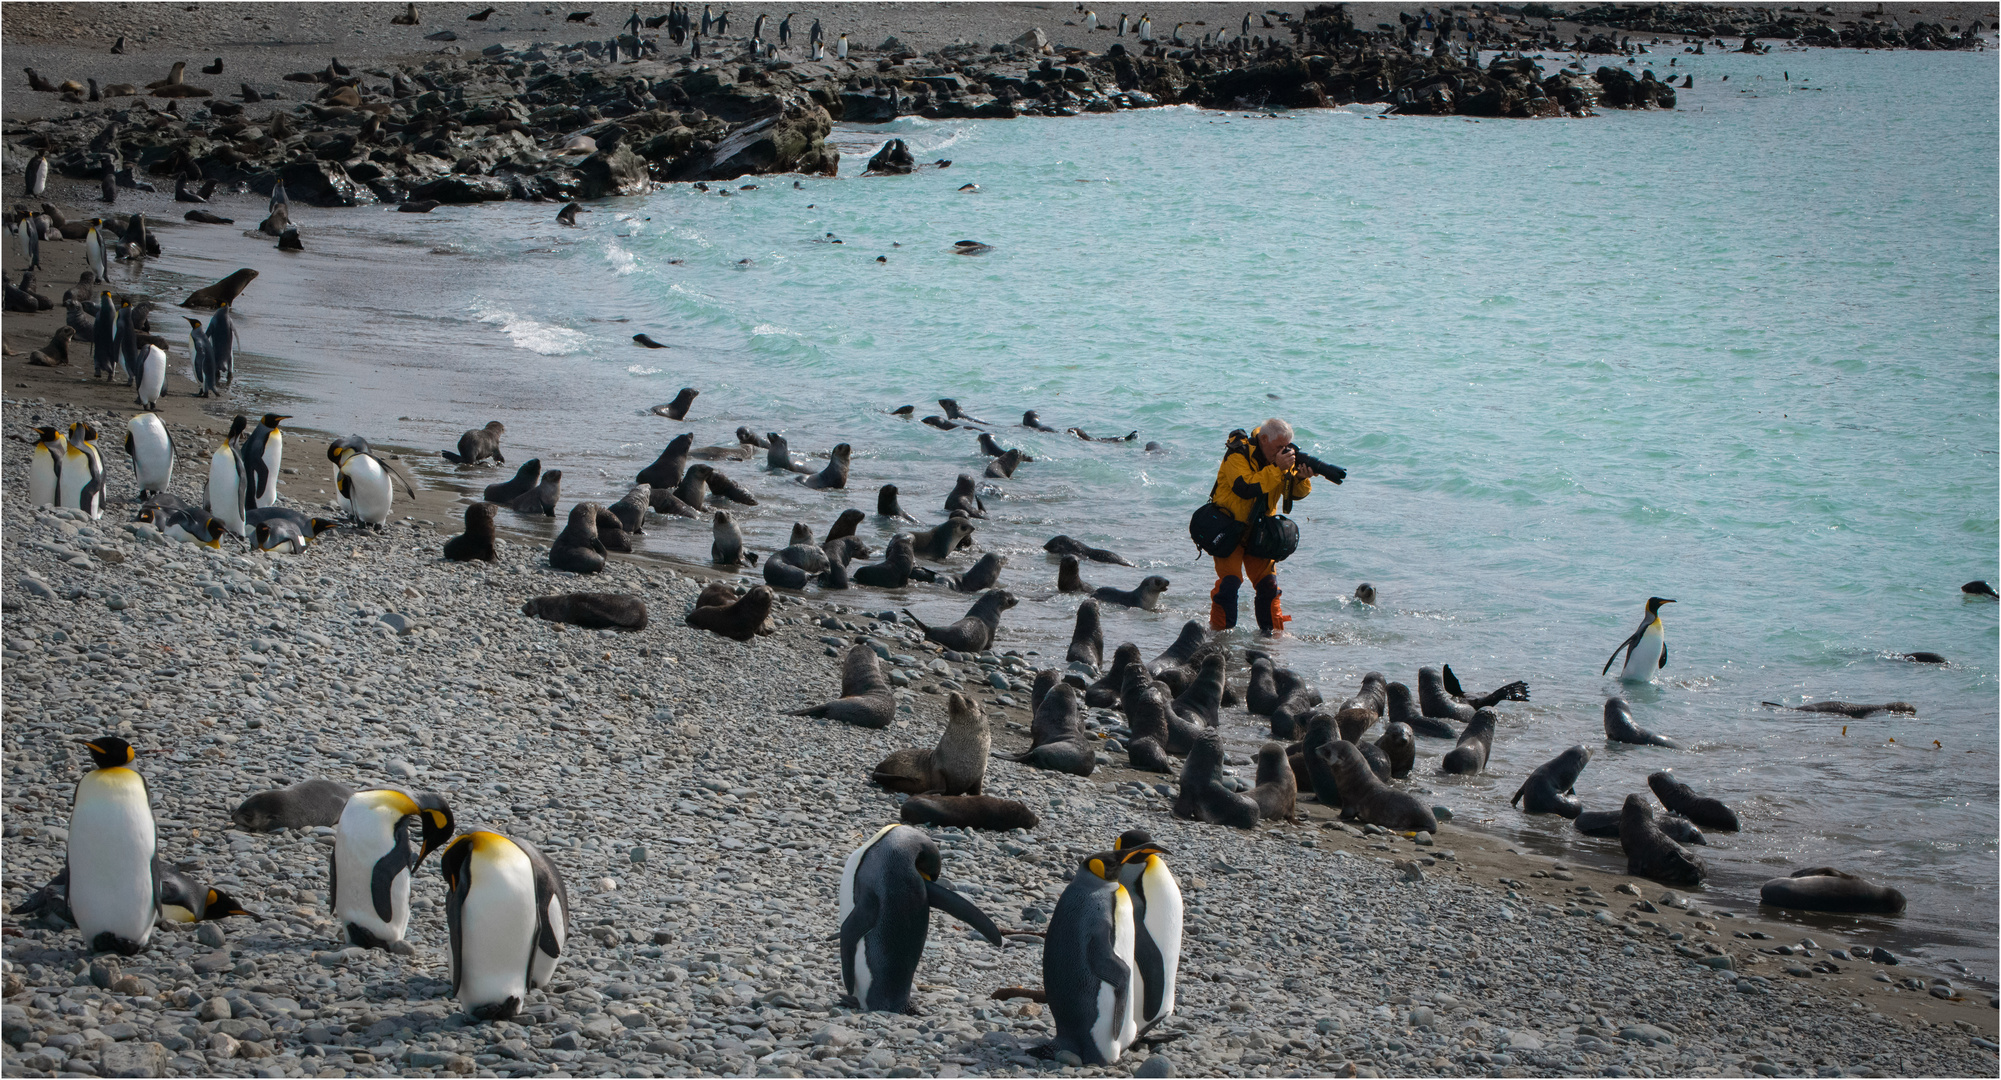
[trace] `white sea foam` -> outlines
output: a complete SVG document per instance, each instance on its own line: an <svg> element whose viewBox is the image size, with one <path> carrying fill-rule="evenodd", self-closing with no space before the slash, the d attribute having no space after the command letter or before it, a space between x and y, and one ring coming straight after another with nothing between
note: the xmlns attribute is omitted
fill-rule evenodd
<svg viewBox="0 0 2001 1080"><path fill-rule="evenodd" d="M514 313L482 304L475 307L476 317L483 323L498 325L515 347L550 356L569 355L583 351L589 344L589 336L580 331L534 320Z"/></svg>

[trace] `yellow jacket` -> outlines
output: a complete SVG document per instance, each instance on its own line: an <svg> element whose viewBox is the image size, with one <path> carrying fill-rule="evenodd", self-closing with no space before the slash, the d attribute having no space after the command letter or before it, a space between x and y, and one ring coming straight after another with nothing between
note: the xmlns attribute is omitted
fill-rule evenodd
<svg viewBox="0 0 2001 1080"><path fill-rule="evenodd" d="M1306 498L1311 492L1311 475L1297 469L1283 470L1265 460L1258 439L1258 430L1254 429L1248 438L1232 435L1210 498L1240 522L1249 523L1258 507L1262 495L1267 513L1280 513L1285 496L1295 501Z"/></svg>

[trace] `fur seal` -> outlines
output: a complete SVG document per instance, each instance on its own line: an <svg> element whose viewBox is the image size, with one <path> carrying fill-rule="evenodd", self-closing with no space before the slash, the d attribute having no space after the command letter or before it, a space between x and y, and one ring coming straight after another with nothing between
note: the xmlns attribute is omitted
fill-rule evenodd
<svg viewBox="0 0 2001 1080"><path fill-rule="evenodd" d="M1269 713L1273 738L1292 739L1301 730L1308 715L1323 702L1319 692L1308 687L1300 676L1289 669L1277 669L1272 672L1272 685L1279 698Z"/></svg>
<svg viewBox="0 0 2001 1080"><path fill-rule="evenodd" d="M979 795L992 744L988 722L978 703L964 693L954 692L948 696L948 723L936 747L928 749L912 748L895 751L873 769L871 780L889 790L908 794Z"/></svg>
<svg viewBox="0 0 2001 1080"><path fill-rule="evenodd" d="M1221 724L1221 699L1225 681L1225 660L1222 651L1212 651L1204 657L1193 682L1173 700L1172 707L1175 712L1197 726L1214 728Z"/></svg>
<svg viewBox="0 0 2001 1080"><path fill-rule="evenodd" d="M1093 598L1103 603L1140 608L1151 611L1159 611L1160 598L1171 583L1165 576L1151 575L1143 579L1136 588L1129 590L1100 587L1092 593Z"/></svg>
<svg viewBox="0 0 2001 1080"><path fill-rule="evenodd" d="M992 587L997 583L1006 558L996 552L988 552L963 574L948 575L943 579L953 591L963 593L978 593Z"/></svg>
<svg viewBox="0 0 2001 1080"><path fill-rule="evenodd" d="M1085 695L1086 705L1095 708L1110 708L1118 704L1124 691L1127 670L1136 667L1145 672L1137 645L1127 641L1116 647L1111 667L1103 669L1103 673L1099 679L1086 688Z"/></svg>
<svg viewBox="0 0 2001 1080"><path fill-rule="evenodd" d="M1462 724L1469 722L1476 710L1473 706L1459 702L1448 693L1439 670L1431 667L1421 667L1418 678L1419 702L1422 715L1430 718L1450 720Z"/></svg>
<svg viewBox="0 0 2001 1080"><path fill-rule="evenodd" d="M539 459L531 459L522 465L511 480L485 486L482 497L487 502L505 505L517 498L532 491L539 482L542 468Z"/></svg>
<svg viewBox="0 0 2001 1080"><path fill-rule="evenodd" d="M1402 723L1410 727L1414 734L1427 737L1457 739L1459 732L1450 723L1424 715L1414 701L1409 687L1399 682L1391 682L1386 687L1388 706L1387 718L1393 723Z"/></svg>
<svg viewBox="0 0 2001 1080"><path fill-rule="evenodd" d="M1655 820L1665 835L1686 846L1691 845L1707 846L1706 838L1699 828L1691 822L1674 814L1668 814Z"/></svg>
<svg viewBox="0 0 2001 1080"><path fill-rule="evenodd" d="M697 463L686 467L674 492L677 499L697 512L706 510L709 503L709 479L713 468L706 464Z"/></svg>
<svg viewBox="0 0 2001 1080"><path fill-rule="evenodd" d="M1386 711L1387 693L1384 678L1380 672L1371 671L1365 674L1360 688L1355 696L1343 702L1335 712L1343 739L1361 745L1361 738Z"/></svg>
<svg viewBox="0 0 2001 1080"><path fill-rule="evenodd" d="M630 553L635 549L625 532L620 518L603 507L599 507L596 512L596 525L600 541L608 552Z"/></svg>
<svg viewBox="0 0 2001 1080"><path fill-rule="evenodd" d="M984 474L986 478L1010 479L1020 464L1030 459L1018 449L1010 449L988 464Z"/></svg>
<svg viewBox="0 0 2001 1080"><path fill-rule="evenodd" d="M1652 806L1639 794L1628 794L1622 807L1619 829L1620 843L1628 858L1627 874L1651 879L1674 885L1691 886L1698 884L1706 874L1706 867L1702 859L1667 836L1654 822Z"/></svg>
<svg viewBox="0 0 2001 1080"><path fill-rule="evenodd" d="M1166 669L1184 666L1208 640L1209 631L1204 623L1194 620L1190 620L1185 623L1176 640L1146 665L1149 672L1159 678Z"/></svg>
<svg viewBox="0 0 2001 1080"><path fill-rule="evenodd" d="M1511 798L1511 805L1520 805L1523 811L1530 814L1554 813L1574 820L1583 810L1575 796L1575 782L1591 756L1591 750L1581 745L1575 745L1535 769Z"/></svg>
<svg viewBox="0 0 2001 1080"><path fill-rule="evenodd" d="M944 512L950 515L956 512L962 512L969 517L982 518L986 516L983 502L976 492L976 482L970 474L960 473L957 478L954 489L944 500Z"/></svg>
<svg viewBox="0 0 2001 1080"><path fill-rule="evenodd" d="M1045 550L1056 555L1072 555L1094 561L1121 565L1130 567L1134 565L1122 556L1109 550L1089 547L1065 535L1059 535L1044 543Z"/></svg>
<svg viewBox="0 0 2001 1080"><path fill-rule="evenodd" d="M572 508L565 527L555 540L549 554L549 565L555 569L581 573L596 573L604 568L607 552L606 546L599 537L596 519L600 508L594 503L578 503Z"/></svg>
<svg viewBox="0 0 2001 1080"><path fill-rule="evenodd" d="M1415 796L1389 787L1377 774L1359 747L1345 740L1335 740L1318 749L1331 755L1342 806L1341 817L1345 820L1358 820L1400 832L1413 831L1438 832L1438 824L1432 810Z"/></svg>
<svg viewBox="0 0 2001 1080"><path fill-rule="evenodd" d="M1035 710L1031 730L1032 747L1020 754L995 756L1044 769L1089 777L1096 767L1096 749L1093 739L1084 732L1081 700L1075 688L1065 683L1058 683L1048 693Z"/></svg>
<svg viewBox="0 0 2001 1080"><path fill-rule="evenodd" d="M921 795L908 799L901 808L900 818L905 824L1003 831L1013 829L1031 830L1039 826L1039 819L1024 803L982 795L938 796Z"/></svg>
<svg viewBox="0 0 2001 1080"><path fill-rule="evenodd" d="M1179 791L1171 809L1175 817L1246 829L1254 828L1262 816L1259 804L1248 796L1231 791L1220 781L1224 756L1219 732L1210 729L1199 736L1190 750L1180 778Z"/></svg>
<svg viewBox="0 0 2001 1080"><path fill-rule="evenodd" d="M1173 737L1170 725L1176 723L1165 690L1135 665L1128 669L1128 692L1125 697L1128 734L1126 745L1130 767L1142 771L1171 774L1173 765L1167 748ZM1188 733L1188 745L1192 745L1194 730L1182 721L1177 725Z"/></svg>
<svg viewBox="0 0 2001 1080"><path fill-rule="evenodd" d="M605 508L618 522L622 531L642 535L645 517L651 503L651 486L644 484L636 484L617 502Z"/></svg>
<svg viewBox="0 0 2001 1080"><path fill-rule="evenodd" d="M1260 748L1256 761L1255 785L1249 793L1264 820L1294 820L1297 815L1297 781L1287 757L1286 745L1276 742L1268 742Z"/></svg>
<svg viewBox="0 0 2001 1080"><path fill-rule="evenodd" d="M648 484L657 489L673 490L680 485L693 442L692 434L684 433L670 441L653 463L640 470L635 478L635 482Z"/></svg>
<svg viewBox="0 0 2001 1080"><path fill-rule="evenodd" d="M1390 764L1392 778L1402 778L1408 776L1414 765L1415 753L1415 739L1408 726L1400 723L1388 724L1383 733L1374 744L1383 752Z"/></svg>
<svg viewBox="0 0 2001 1080"><path fill-rule="evenodd" d="M746 643L759 633L770 633L766 625L776 594L766 585L756 585L739 599L727 586L715 583L705 589L686 617L686 625Z"/></svg>
<svg viewBox="0 0 2001 1080"><path fill-rule="evenodd" d="M1723 803L1715 798L1698 795L1692 788L1676 779L1669 770L1661 770L1648 775L1648 786L1667 810L1683 817L1705 829L1737 833L1741 827L1738 815Z"/></svg>
<svg viewBox="0 0 2001 1080"><path fill-rule="evenodd" d="M1275 668L1269 657L1259 655L1251 658L1245 697L1247 711L1254 715L1271 716L1281 701L1277 690Z"/></svg>
<svg viewBox="0 0 2001 1080"><path fill-rule="evenodd" d="M887 544L882 562L858 568L851 572L851 579L855 584L881 588L902 588L908 585L916 564L911 539L907 534L898 534Z"/></svg>
<svg viewBox="0 0 2001 1080"><path fill-rule="evenodd" d="M1674 749L1684 748L1678 742L1640 727L1633 721L1630 706L1622 697L1614 696L1607 699L1604 706L1603 717L1604 730L1608 739L1615 742L1639 745L1659 746Z"/></svg>
<svg viewBox="0 0 2001 1080"><path fill-rule="evenodd" d="M1146 674L1142 666L1127 667L1118 704L1135 731L1143 728L1157 736L1163 730L1162 748L1171 755L1182 756L1187 754L1205 726L1199 722L1192 721L1174 709L1172 695L1168 687Z"/></svg>
<svg viewBox="0 0 2001 1080"><path fill-rule="evenodd" d="M913 523L917 520L903 511L898 500L898 487L893 484L886 484L879 490L876 514L880 516Z"/></svg>
<svg viewBox="0 0 2001 1080"><path fill-rule="evenodd" d="M440 453L447 460L458 465L472 465L490 457L498 464L505 464L498 443L505 430L503 424L498 420L490 422L480 429L465 431L459 440L457 452L445 451Z"/></svg>
<svg viewBox="0 0 2001 1080"><path fill-rule="evenodd" d="M713 496L741 505L752 506L758 505L757 500L727 475L717 469L707 466L702 466L706 471L704 475L707 488Z"/></svg>
<svg viewBox="0 0 2001 1080"><path fill-rule="evenodd" d="M959 514L955 514L933 529L916 531L910 534L914 553L935 561L945 561L974 534L975 528L968 518Z"/></svg>
<svg viewBox="0 0 2001 1080"><path fill-rule="evenodd" d="M691 405L700 392L695 389L683 387L671 402L660 405L653 406L650 411L657 415L678 421L684 419Z"/></svg>
<svg viewBox="0 0 2001 1080"><path fill-rule="evenodd" d="M805 588L810 576L827 574L833 564L822 548L811 545L809 533L805 543L794 543L769 555L764 561L763 570L766 583L777 588L800 590ZM843 573L840 578L845 582L847 574Z"/></svg>
<svg viewBox="0 0 2001 1080"><path fill-rule="evenodd" d="M1138 434L1136 430L1123 437L1095 437L1090 435L1083 429L1076 427L1067 428L1065 432L1085 441L1110 442L1127 442L1136 441Z"/></svg>
<svg viewBox="0 0 2001 1080"><path fill-rule="evenodd" d="M1089 664L1094 669L1103 667L1103 639L1099 608L1096 600L1085 600L1078 608L1072 638L1065 657L1066 662L1081 662Z"/></svg>
<svg viewBox="0 0 2001 1080"><path fill-rule="evenodd" d="M1047 432L1054 432L1059 429L1042 423L1039 418L1036 410L1027 410L1023 415L1021 426L1035 430Z"/></svg>
<svg viewBox="0 0 2001 1080"><path fill-rule="evenodd" d="M830 528L822 543L830 543L838 539L854 536L857 527L866 515L860 510L850 508L844 509Z"/></svg>
<svg viewBox="0 0 2001 1080"><path fill-rule="evenodd" d="M971 416L962 410L954 398L942 398L937 400L946 417L966 424L991 426L988 422Z"/></svg>
<svg viewBox="0 0 2001 1080"><path fill-rule="evenodd" d="M1480 695L1470 695L1464 691L1448 663L1442 669L1442 682L1446 693L1456 701L1475 709L1492 707L1503 701L1530 701L1530 692L1527 682L1518 680L1508 683L1486 694Z"/></svg>
<svg viewBox="0 0 2001 1080"><path fill-rule="evenodd" d="M1922 651L1904 654L1899 658L1915 663L1942 665L1949 663L1944 656L1934 652Z"/></svg>
<svg viewBox="0 0 2001 1080"><path fill-rule="evenodd" d="M1080 565L1076 555L1064 555L1059 567L1057 587L1060 593L1090 593L1094 591L1094 587L1083 581L1079 573Z"/></svg>
<svg viewBox="0 0 2001 1080"><path fill-rule="evenodd" d="M674 490L661 487L649 487L649 506L656 513L689 518L697 518L701 516L699 511L682 502Z"/></svg>
<svg viewBox="0 0 2001 1080"><path fill-rule="evenodd" d="M1797 871L1788 876L1768 880L1760 887L1761 904L1782 908L1843 913L1898 914L1906 909L1906 898L1898 889L1874 884L1861 877L1830 867L1816 867Z"/></svg>
<svg viewBox="0 0 2001 1080"><path fill-rule="evenodd" d="M960 652L983 652L992 646L1001 612L1017 605L1018 598L1005 590L995 589L987 592L970 608L966 616L948 625L940 627L927 626L905 608L905 614L924 634L926 639Z"/></svg>
<svg viewBox="0 0 2001 1080"><path fill-rule="evenodd" d="M834 446L830 452L828 465L820 472L801 481L806 487L817 490L834 489L844 489L847 483L851 451L850 444L841 443Z"/></svg>
<svg viewBox="0 0 2001 1080"><path fill-rule="evenodd" d="M1372 607L1377 605L1377 591L1373 585L1365 582L1358 585L1353 595L1357 601Z"/></svg>
<svg viewBox="0 0 2001 1080"><path fill-rule="evenodd" d="M1340 741L1331 716L1317 713L1309 722L1295 764L1296 776L1303 765L1308 784L1318 802L1331 808L1339 808L1342 804L1338 777L1335 766L1337 757L1333 750L1333 743Z"/></svg>
<svg viewBox="0 0 2001 1080"><path fill-rule="evenodd" d="M890 685L882 672L876 652L869 645L857 644L849 647L843 657L841 693L838 698L810 708L794 711L790 715L832 719L855 726L876 729L887 728L895 718L895 704ZM977 790L978 776L974 776L973 790Z"/></svg>
<svg viewBox="0 0 2001 1080"><path fill-rule="evenodd" d="M1490 709L1476 710L1474 717L1460 734L1456 747L1445 754L1441 764L1442 771L1449 774L1468 775L1480 772L1484 769L1490 756L1492 743L1496 728L1497 715Z"/></svg>
<svg viewBox="0 0 2001 1080"><path fill-rule="evenodd" d="M532 489L511 499L505 504L509 509L526 514L553 517L560 495L561 470L549 470L542 473L540 479Z"/></svg>
<svg viewBox="0 0 2001 1080"><path fill-rule="evenodd" d="M548 621L571 624L589 629L643 630L647 624L647 611L643 600L636 597L610 593L569 593L531 598L523 604L522 613Z"/></svg>
<svg viewBox="0 0 2001 1080"><path fill-rule="evenodd" d="M1379 781L1386 783L1392 778L1391 765L1385 752L1374 743L1366 742L1353 743Z"/></svg>
<svg viewBox="0 0 2001 1080"><path fill-rule="evenodd" d="M999 445L990 433L981 432L977 440L980 452L990 457L1001 457L1011 452ZM1033 458L1022 453L1017 460L1033 462Z"/></svg>
<svg viewBox="0 0 2001 1080"><path fill-rule="evenodd" d="M465 531L450 538L443 544L443 557L450 561L467 561L478 560L494 562L496 558L495 548L494 505L490 503L476 503L467 506L464 513Z"/></svg>
<svg viewBox="0 0 2001 1080"><path fill-rule="evenodd" d="M1780 703L1767 701L1760 703L1766 706L1797 711L1840 715L1859 719L1883 712L1912 715L1917 713L1916 707L1902 701L1879 704L1861 704L1830 701L1816 702L1795 706L1787 706ZM1608 714L1608 726L1611 721Z"/></svg>
<svg viewBox="0 0 2001 1080"><path fill-rule="evenodd" d="M239 828L249 832L268 832L290 828L297 829L336 825L353 789L330 779L310 779L285 788L262 792L247 798L232 811L232 819Z"/></svg>

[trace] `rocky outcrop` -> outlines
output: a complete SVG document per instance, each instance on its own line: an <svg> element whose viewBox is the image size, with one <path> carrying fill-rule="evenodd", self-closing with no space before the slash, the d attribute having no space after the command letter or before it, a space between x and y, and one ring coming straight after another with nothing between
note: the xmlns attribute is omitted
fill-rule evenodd
<svg viewBox="0 0 2001 1080"><path fill-rule="evenodd" d="M1609 107L1623 109L1674 108L1676 103L1675 90L1667 83L1655 80L1652 70L1646 70L1637 78L1627 69L1601 66L1592 76L1600 88L1599 102Z"/></svg>

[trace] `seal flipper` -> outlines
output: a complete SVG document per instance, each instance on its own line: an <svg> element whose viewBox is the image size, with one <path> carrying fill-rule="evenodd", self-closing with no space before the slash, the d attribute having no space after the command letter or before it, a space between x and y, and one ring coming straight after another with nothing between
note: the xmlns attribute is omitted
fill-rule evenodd
<svg viewBox="0 0 2001 1080"><path fill-rule="evenodd" d="M1447 693L1456 698L1465 698L1464 690L1449 665L1445 664L1442 669L1442 680Z"/></svg>
<svg viewBox="0 0 2001 1080"><path fill-rule="evenodd" d="M931 880L926 880L927 901L930 907L950 915L971 927L996 946L1002 945L1002 936L995 923L967 898Z"/></svg>

